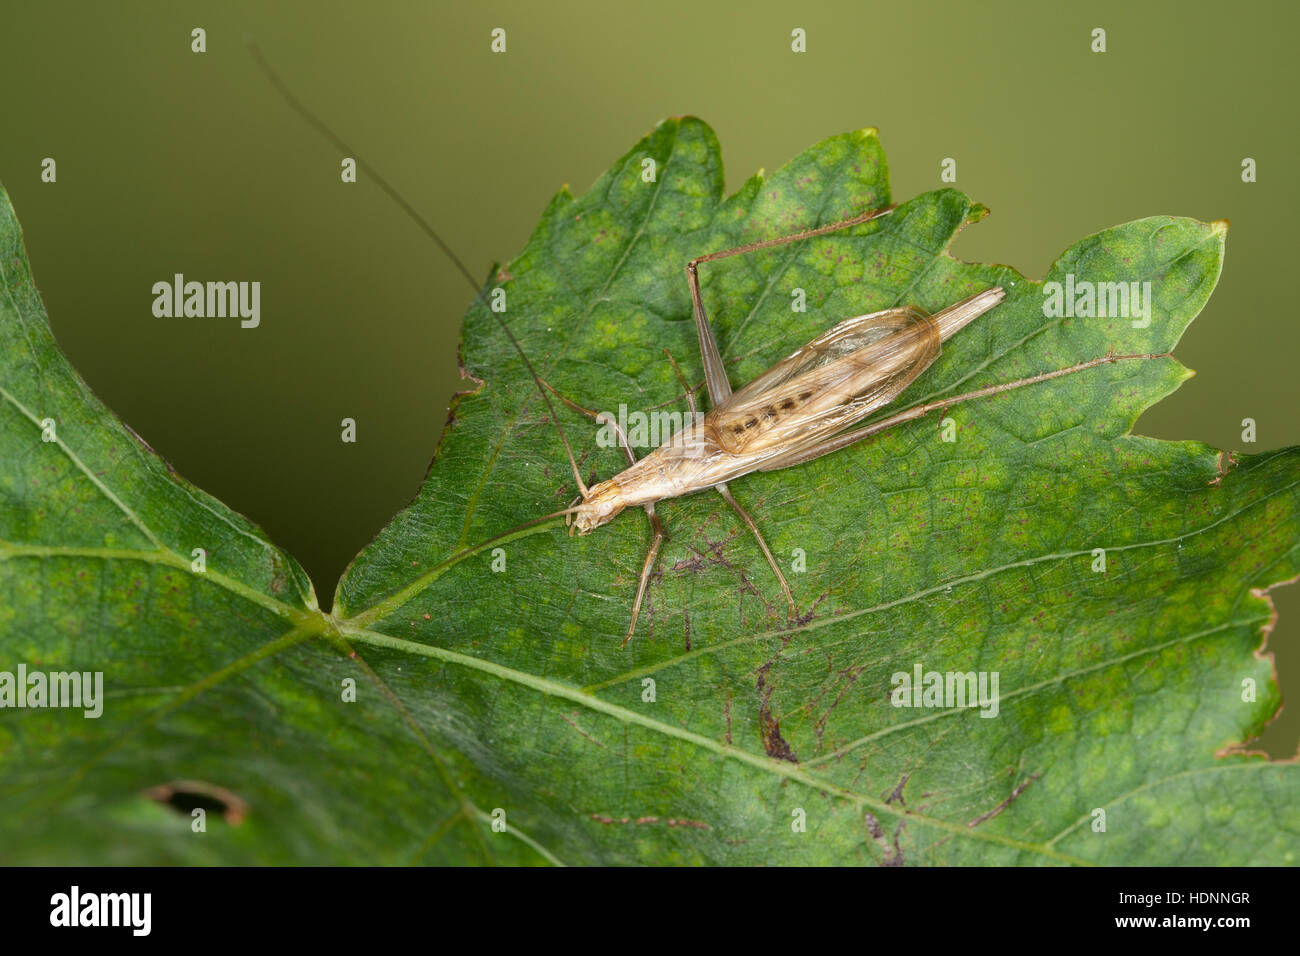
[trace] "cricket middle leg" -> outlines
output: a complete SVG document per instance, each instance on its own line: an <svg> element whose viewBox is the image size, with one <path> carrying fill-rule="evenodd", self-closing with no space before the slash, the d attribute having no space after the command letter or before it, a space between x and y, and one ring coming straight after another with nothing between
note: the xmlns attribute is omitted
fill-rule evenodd
<svg viewBox="0 0 1300 956"><path fill-rule="evenodd" d="M797 608L788 584L780 568L761 533L753 519L732 495L726 483L714 486L727 503L731 506L753 534L777 579L782 589L788 604L790 622L798 619Z"/></svg>
<svg viewBox="0 0 1300 956"><path fill-rule="evenodd" d="M771 551L753 519L748 513L736 500L725 483L715 486L718 492L744 522L755 537L764 555L781 586L789 608L789 617L791 621L797 619L797 608L787 582ZM686 399L693 421L699 413L694 398L694 392L669 350L664 350L685 393Z"/></svg>

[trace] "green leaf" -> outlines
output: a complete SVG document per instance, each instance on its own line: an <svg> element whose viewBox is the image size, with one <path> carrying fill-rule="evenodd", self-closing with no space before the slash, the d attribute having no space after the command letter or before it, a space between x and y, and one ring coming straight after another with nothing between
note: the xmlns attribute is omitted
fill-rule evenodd
<svg viewBox="0 0 1300 956"><path fill-rule="evenodd" d="M0 208L4 295L0 302L0 668L105 671L104 716L31 709L0 714L0 856L10 862L174 862L1295 863L1297 768L1240 750L1281 705L1263 642L1272 621L1266 589L1300 574L1300 450L1231 458L1195 442L1160 442L1128 434L1137 416L1190 374L1171 358L1125 361L947 409L956 440L927 418L808 464L733 482L789 577L802 617L788 624L780 591L751 534L712 492L661 504L668 531L635 639L619 648L650 535L644 512L630 511L587 537L567 537L560 519L517 527L569 504L576 489L556 428L519 354L483 304L468 311L463 348L467 379L420 494L347 569L330 615L319 612L305 574L247 521L180 479L94 399L54 346L6 199ZM682 408L666 347L694 382L703 380L683 266L696 255L817 225L890 202L884 154L872 130L835 137L725 199L719 145L702 122L665 121L582 196L558 195L522 254L499 272L507 323L541 376L577 403L605 411ZM703 265L703 300L737 386L839 319L903 303L935 310L992 284L1008 289L1007 302L956 336L895 407L1068 366L1107 353L1168 353L1211 294L1222 263L1225 226L1165 217L1140 220L1085 239L1062 255L1047 281L1151 282L1154 318L1145 329L1119 318L1045 318L1043 288L1005 267L959 263L945 252L957 231L986 212L957 191L942 189L851 231ZM998 708L893 707L896 674L996 671ZM582 416L559 409L584 474L612 477L624 464ZM210 811L207 833L145 791L172 782L175 805L241 803L228 822ZM207 549L207 571L191 571L192 549ZM44 418L56 420L57 441L41 441ZM794 289L806 290L807 312L791 310Z"/></svg>

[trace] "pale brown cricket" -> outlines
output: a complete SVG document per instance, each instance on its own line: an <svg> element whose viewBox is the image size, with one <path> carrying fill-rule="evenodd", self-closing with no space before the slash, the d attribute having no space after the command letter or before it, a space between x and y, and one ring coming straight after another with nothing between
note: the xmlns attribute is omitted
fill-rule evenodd
<svg viewBox="0 0 1300 956"><path fill-rule="evenodd" d="M960 402L985 397L1122 360L1152 358L1156 355L1108 355L1064 368L921 404L857 429L853 427L896 398L939 357L941 343L1002 301L1006 292L998 286L984 290L931 315L910 305L846 319L800 348L734 393L704 310L698 279L699 264L832 233L889 214L891 206L818 228L715 252L689 261L686 270L711 408L701 419L696 413L693 389L683 380L691 423L639 461L620 433L629 468L588 488L565 441L582 502L563 513L581 535L612 521L625 507L644 506L654 533L641 573L623 645L632 638L665 531L654 503L715 488L751 531L779 583L793 621L798 613L789 585L754 520L729 491L728 482L754 471L771 471L804 463L851 445L880 432ZM602 418L555 392L568 406L598 419Z"/></svg>
<svg viewBox="0 0 1300 956"><path fill-rule="evenodd" d="M698 279L698 265L840 231L892 213L893 206L866 212L832 224L708 254L689 261L686 271L711 409L701 420L696 413L694 392L668 355L684 387L692 422L639 462L620 433L629 468L590 487L584 482L547 390L554 393L569 407L600 420L601 416L562 396L540 378L510 328L498 313L490 309L534 380L556 426L580 493L581 504L538 518L498 535L487 543L563 515L581 535L595 530L632 505L646 508L654 534L643 565L623 646L632 638L665 532L654 503L715 488L751 531L781 587L793 621L798 617L795 601L786 580L756 524L731 493L727 482L754 471L771 471L804 463L847 447L890 428L964 401L990 396L1122 360L1159 358L1157 354L1108 355L1056 370L917 405L858 428L853 427L898 397L939 356L941 343L1001 302L1005 294L1000 286L986 289L931 315L909 305L847 319L800 348L734 393L705 312ZM253 57L286 102L341 150L416 222L466 278L482 302L485 290L432 226L373 168L290 91L252 43ZM447 560L476 551L471 547Z"/></svg>

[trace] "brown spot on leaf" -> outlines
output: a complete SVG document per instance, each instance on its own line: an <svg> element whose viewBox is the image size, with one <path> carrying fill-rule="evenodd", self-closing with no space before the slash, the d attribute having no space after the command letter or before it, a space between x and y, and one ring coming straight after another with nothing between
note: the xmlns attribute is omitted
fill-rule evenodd
<svg viewBox="0 0 1300 956"><path fill-rule="evenodd" d="M798 763L798 759L781 734L779 723L772 714L770 703L772 689L768 682L768 673L772 663L771 660L759 668L757 688L760 697L759 712L759 726L760 734L765 751L769 757Z"/></svg>
<svg viewBox="0 0 1300 956"><path fill-rule="evenodd" d="M1027 779L1013 789L1010 795L996 806L984 814L967 823L968 827L973 828L998 815L1004 810L1033 782L1039 778L1040 774L1036 773L1030 775Z"/></svg>
<svg viewBox="0 0 1300 956"><path fill-rule="evenodd" d="M899 838L906 821L900 821L891 842L885 833L877 818L871 813L867 811L864 818L867 831L883 853L880 863L882 867L899 867L904 865L903 853L899 844Z"/></svg>

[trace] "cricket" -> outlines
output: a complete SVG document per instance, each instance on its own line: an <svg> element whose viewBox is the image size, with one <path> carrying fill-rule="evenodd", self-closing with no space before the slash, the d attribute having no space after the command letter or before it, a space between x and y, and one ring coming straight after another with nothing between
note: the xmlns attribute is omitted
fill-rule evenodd
<svg viewBox="0 0 1300 956"><path fill-rule="evenodd" d="M791 623L799 612L788 582L755 520L734 497L728 483L751 473L796 467L956 404L990 397L1119 361L1157 359L1165 354L1107 354L1072 365L912 406L863 425L867 418L890 405L940 356L941 344L1004 301L1005 289L994 285L932 314L909 304L844 319L734 391L704 306L698 271L703 264L824 236L890 215L896 207L890 205L822 226L699 255L684 265L710 408L700 417L694 391L671 354L665 353L683 389L690 412L686 425L640 460L616 422L559 393L539 376L521 345L500 313L489 309L524 364L546 406L568 459L580 495L570 507L542 516L496 536L505 537L525 527L564 517L571 533L587 534L612 521L628 507L643 507L650 521L651 535L621 647L632 640L667 530L654 505L659 502L711 490L717 491L752 534L783 594ZM571 410L614 428L629 466L614 476L589 486L584 480L551 398L552 394ZM253 45L254 58L287 103L364 170L436 244L472 286L478 302L485 305L487 291L444 240L387 181L292 94Z"/></svg>
<svg viewBox="0 0 1300 956"><path fill-rule="evenodd" d="M829 225L706 254L686 263L686 272L711 410L698 417L693 392L671 355L667 356L679 378L691 413L686 426L639 461L623 433L618 434L630 467L590 488L583 481L566 438L564 443L582 502L561 513L583 535L611 521L627 507L642 506L649 516L652 534L622 645L632 638L666 531L654 503L711 489L717 491L753 535L781 589L792 621L799 615L787 581L755 521L732 494L727 483L750 473L791 468L843 449L869 437L959 403L987 397L1114 362L1158 357L1152 354L1106 355L1067 367L908 407L883 419L856 428L873 413L889 405L938 358L942 343L1004 300L1002 287L990 287L931 315L910 304L846 319L801 347L738 390L733 391L705 311L699 283L699 265L833 233L892 213L893 206L867 212ZM558 394L533 373L539 389L552 391L569 407L618 429L616 424Z"/></svg>

